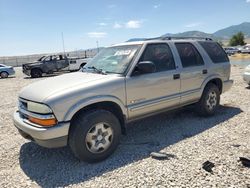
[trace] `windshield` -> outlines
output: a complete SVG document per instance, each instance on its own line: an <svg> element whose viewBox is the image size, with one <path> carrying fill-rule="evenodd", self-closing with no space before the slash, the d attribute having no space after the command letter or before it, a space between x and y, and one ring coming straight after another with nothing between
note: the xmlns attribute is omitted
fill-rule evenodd
<svg viewBox="0 0 250 188"><path fill-rule="evenodd" d="M42 57L38 59L38 61L42 61L46 56L42 56Z"/></svg>
<svg viewBox="0 0 250 188"><path fill-rule="evenodd" d="M129 64L135 55L138 51L140 49L141 45L128 45L124 46L117 46L106 48L105 48L99 53L89 62L85 65L83 71L87 71L93 69L102 71L104 73L110 73L123 74L127 68Z"/></svg>

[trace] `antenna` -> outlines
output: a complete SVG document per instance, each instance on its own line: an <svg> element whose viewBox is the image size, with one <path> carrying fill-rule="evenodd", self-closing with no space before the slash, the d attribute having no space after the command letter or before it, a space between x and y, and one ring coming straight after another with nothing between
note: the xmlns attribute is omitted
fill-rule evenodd
<svg viewBox="0 0 250 188"><path fill-rule="evenodd" d="M64 55L65 55L65 51L64 40L64 36L62 31L61 35L62 37L62 43Z"/></svg>

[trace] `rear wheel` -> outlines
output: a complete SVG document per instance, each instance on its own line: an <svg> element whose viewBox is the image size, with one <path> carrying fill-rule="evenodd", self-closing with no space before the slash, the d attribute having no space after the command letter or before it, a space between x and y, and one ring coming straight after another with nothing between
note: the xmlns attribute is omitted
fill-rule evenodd
<svg viewBox="0 0 250 188"><path fill-rule="evenodd" d="M218 88L215 84L209 83L205 88L203 92L202 96L200 100L196 105L197 112L201 115L204 116L208 116L213 115L216 111L219 105L220 101L220 93Z"/></svg>
<svg viewBox="0 0 250 188"><path fill-rule="evenodd" d="M77 158L84 161L89 162L97 162L105 159L113 153L117 147L119 143L121 132L121 127L118 119L111 112L104 110L94 110L88 112L80 113L72 122L69 134L69 145L72 151Z"/></svg>
<svg viewBox="0 0 250 188"><path fill-rule="evenodd" d="M0 74L1 78L8 78L9 74L8 73L4 71L5 72L1 72Z"/></svg>
<svg viewBox="0 0 250 188"><path fill-rule="evenodd" d="M32 69L31 72L31 77L33 78L37 78L42 77L42 71L39 69Z"/></svg>

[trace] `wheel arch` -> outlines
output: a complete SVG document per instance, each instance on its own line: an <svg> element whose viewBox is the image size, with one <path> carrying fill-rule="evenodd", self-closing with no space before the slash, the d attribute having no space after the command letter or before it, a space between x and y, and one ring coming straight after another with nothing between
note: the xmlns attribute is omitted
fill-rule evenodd
<svg viewBox="0 0 250 188"><path fill-rule="evenodd" d="M202 94L206 86L210 83L211 83L215 84L218 88L220 92L220 94L222 93L223 89L223 83L222 79L219 75L215 75L210 77L209 77L203 82L202 87L202 91L201 89L202 93L200 94Z"/></svg>
<svg viewBox="0 0 250 188"><path fill-rule="evenodd" d="M122 103L117 98L116 100L109 98L104 99L106 100L94 100L96 101L90 100L86 100L89 102L83 102L73 106L66 114L64 119L67 121L72 121L75 117L81 113L91 110L96 109L103 109L109 111L115 115L119 120L121 125L123 135L124 134L126 133L126 127L127 111Z"/></svg>

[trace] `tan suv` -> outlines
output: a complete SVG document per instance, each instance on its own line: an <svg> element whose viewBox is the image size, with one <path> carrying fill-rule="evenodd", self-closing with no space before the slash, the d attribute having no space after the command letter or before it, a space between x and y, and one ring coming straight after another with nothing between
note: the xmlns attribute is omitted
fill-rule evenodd
<svg viewBox="0 0 250 188"><path fill-rule="evenodd" d="M81 71L50 78L36 82L24 88L19 95L19 109L14 115L14 123L22 136L33 141L42 146L51 148L69 145L76 157L87 162L94 162L102 160L111 155L118 146L121 134L126 132L126 123L148 116L194 103L198 113L207 116L215 113L220 101L220 95L231 87L233 83L230 79L230 65L228 57L219 44L209 39L190 39L158 38L143 41L118 44L104 49L89 62Z"/></svg>

